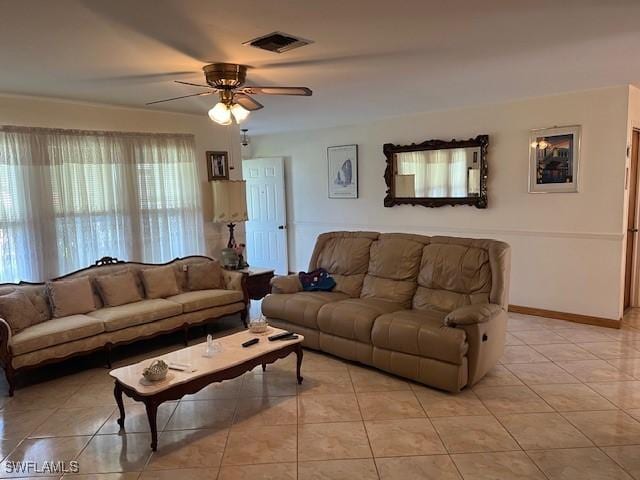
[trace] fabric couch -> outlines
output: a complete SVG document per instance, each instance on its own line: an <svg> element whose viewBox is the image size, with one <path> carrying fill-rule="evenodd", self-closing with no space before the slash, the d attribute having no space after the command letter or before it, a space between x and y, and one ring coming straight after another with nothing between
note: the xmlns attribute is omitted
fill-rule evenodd
<svg viewBox="0 0 640 480"><path fill-rule="evenodd" d="M303 334L306 346L381 369L440 389L456 392L479 381L497 362L503 352L506 330L510 264L510 246L499 241L392 233L358 232L332 232L319 235L308 269L325 268L336 281L336 286L331 292L304 292L296 274L272 279L272 293L262 301L262 312L274 326Z"/></svg>
<svg viewBox="0 0 640 480"><path fill-rule="evenodd" d="M25 283L0 285L0 362L5 372L12 396L15 376L19 371L98 350L106 350L107 356L114 346L133 342L161 334L183 330L187 341L190 327L229 315L239 314L246 327L248 297L242 273L222 270L218 262L207 257L191 256L160 265L118 261L107 257L99 261L95 265L48 282L39 284Z"/></svg>

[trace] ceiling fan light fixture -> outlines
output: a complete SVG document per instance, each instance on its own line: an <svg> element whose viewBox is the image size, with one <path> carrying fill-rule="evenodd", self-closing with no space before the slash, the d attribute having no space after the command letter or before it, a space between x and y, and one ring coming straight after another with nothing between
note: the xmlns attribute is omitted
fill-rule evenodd
<svg viewBox="0 0 640 480"><path fill-rule="evenodd" d="M208 115L212 121L220 125L230 125L234 123L240 124L248 118L251 112L262 109L264 105L254 99L251 95L273 95L312 96L312 90L306 87L262 86L244 86L247 69L246 65L223 63L213 63L203 67L207 85L176 80L177 83L207 89L197 93L148 102L147 106L185 98L212 95L216 93L219 97L219 102L208 111ZM283 37L285 43L296 39Z"/></svg>
<svg viewBox="0 0 640 480"><path fill-rule="evenodd" d="M232 122L231 115L231 111L227 105L222 102L218 102L214 107L209 110L208 114L211 120L221 125L230 125Z"/></svg>
<svg viewBox="0 0 640 480"><path fill-rule="evenodd" d="M239 124L246 120L249 116L250 115L250 111L246 109L239 104L238 103L234 103L231 108L231 112L237 123Z"/></svg>

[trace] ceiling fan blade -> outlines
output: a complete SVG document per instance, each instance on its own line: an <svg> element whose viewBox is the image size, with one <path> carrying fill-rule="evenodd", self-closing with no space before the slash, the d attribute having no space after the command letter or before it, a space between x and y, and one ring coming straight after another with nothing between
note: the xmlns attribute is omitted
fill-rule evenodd
<svg viewBox="0 0 640 480"><path fill-rule="evenodd" d="M238 90L243 93L248 94L280 95L307 96L312 96L312 90L306 87L300 87L256 86L246 86Z"/></svg>
<svg viewBox="0 0 640 480"><path fill-rule="evenodd" d="M180 96L167 99L160 100L147 103L144 105L151 105L175 100L184 98L200 96L205 96L210 95L216 93L215 91L210 91L212 92L202 92L194 94Z"/></svg>
<svg viewBox="0 0 640 480"><path fill-rule="evenodd" d="M211 89L218 90L213 87L209 85L192 83L190 82L180 81L174 80L175 83L183 84L184 85L193 86Z"/></svg>
<svg viewBox="0 0 640 480"><path fill-rule="evenodd" d="M234 101L243 107L247 110L252 111L258 110L263 108L264 106L251 97L243 93L236 93L234 96Z"/></svg>

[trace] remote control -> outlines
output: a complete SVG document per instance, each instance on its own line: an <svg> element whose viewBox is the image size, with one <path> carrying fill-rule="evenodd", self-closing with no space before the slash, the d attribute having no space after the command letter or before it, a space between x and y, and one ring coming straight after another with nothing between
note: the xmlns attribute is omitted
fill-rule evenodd
<svg viewBox="0 0 640 480"><path fill-rule="evenodd" d="M271 341L279 340L283 338L290 337L295 334L292 332L285 332L281 333L268 337L268 340Z"/></svg>
<svg viewBox="0 0 640 480"><path fill-rule="evenodd" d="M294 340L298 338L298 335L296 334L292 334L292 335L284 337L283 337L277 340L284 341Z"/></svg>
<svg viewBox="0 0 640 480"><path fill-rule="evenodd" d="M259 338L254 338L243 343L242 346L242 347L246 348L259 342Z"/></svg>
<svg viewBox="0 0 640 480"><path fill-rule="evenodd" d="M189 364L185 364L176 362L174 363L169 363L168 366L169 369L179 371L191 371L191 367Z"/></svg>

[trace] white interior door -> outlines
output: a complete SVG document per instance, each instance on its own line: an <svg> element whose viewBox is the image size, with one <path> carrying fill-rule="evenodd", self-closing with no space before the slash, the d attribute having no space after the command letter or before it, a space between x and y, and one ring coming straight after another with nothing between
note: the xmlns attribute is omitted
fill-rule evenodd
<svg viewBox="0 0 640 480"><path fill-rule="evenodd" d="M286 211L284 172L284 161L282 157L274 157L243 160L243 177L246 183L247 202L249 221L245 223L247 243L247 260L251 267L273 268L277 274L286 275L288 271L287 240Z"/></svg>

